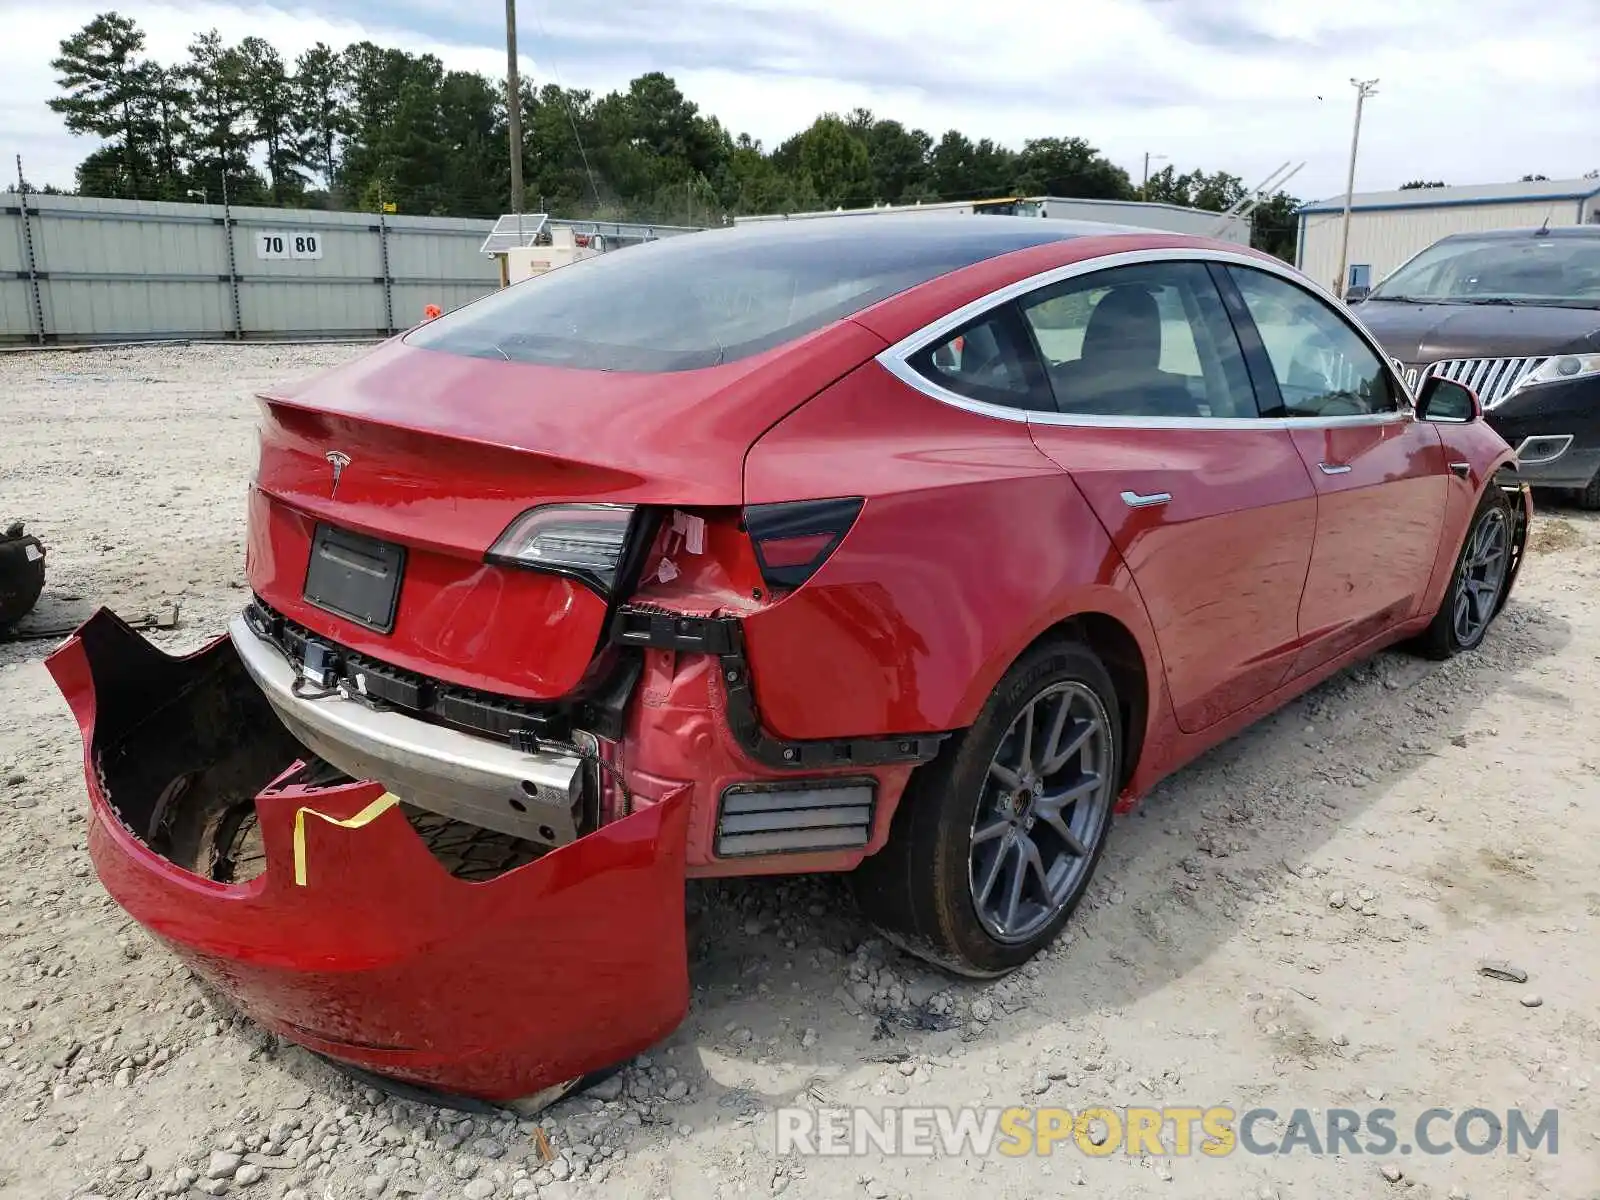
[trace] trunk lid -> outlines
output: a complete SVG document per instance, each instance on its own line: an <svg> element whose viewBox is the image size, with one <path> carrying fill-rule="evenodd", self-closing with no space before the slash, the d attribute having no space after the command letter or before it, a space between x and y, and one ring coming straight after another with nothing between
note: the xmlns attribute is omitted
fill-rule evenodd
<svg viewBox="0 0 1600 1200"><path fill-rule="evenodd" d="M409 347L399 339L301 387L264 395L259 467L250 499L247 575L254 592L276 613L342 649L458 686L530 701L567 696L581 682L600 645L608 599L576 578L484 560L493 543L519 515L539 505L579 504L708 507L740 505L744 452L765 429L884 344L847 321L769 353L713 369L653 374L589 371L489 360ZM349 579L372 588L398 587L389 620L365 620L307 583L314 560L326 571L330 552ZM382 544L362 550L362 536Z"/></svg>

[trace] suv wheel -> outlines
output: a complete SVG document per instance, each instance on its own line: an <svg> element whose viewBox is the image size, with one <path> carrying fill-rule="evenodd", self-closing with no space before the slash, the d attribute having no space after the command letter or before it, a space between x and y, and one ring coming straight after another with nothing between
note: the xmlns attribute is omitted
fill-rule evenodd
<svg viewBox="0 0 1600 1200"><path fill-rule="evenodd" d="M1083 644L1056 641L1029 651L1001 680L974 726L951 739L938 759L915 773L898 807L888 843L857 870L853 883L864 912L899 946L959 974L990 978L1017 968L1054 939L1081 898L1104 847L1119 784L1123 738L1113 684L1097 656Z"/></svg>
<svg viewBox="0 0 1600 1200"><path fill-rule="evenodd" d="M1595 475L1584 488L1574 490L1573 497L1578 506L1583 509L1592 511L1600 509L1600 470Z"/></svg>

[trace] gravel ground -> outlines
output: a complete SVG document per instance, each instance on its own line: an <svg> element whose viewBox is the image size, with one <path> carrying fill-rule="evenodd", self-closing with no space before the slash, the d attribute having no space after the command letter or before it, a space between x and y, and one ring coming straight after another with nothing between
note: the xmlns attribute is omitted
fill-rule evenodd
<svg viewBox="0 0 1600 1200"><path fill-rule="evenodd" d="M835 879L735 882L689 889L701 917L692 953L693 1010L674 1037L600 1088L529 1121L466 1118L380 1098L222 1010L102 894L86 857L79 735L41 665L46 643L0 647L0 1198L239 1195L308 1200L364 1196L501 1197L965 1196L1240 1197L1600 1197L1600 816L1600 607L1600 521L1561 508L1541 515L1521 587L1481 652L1438 666L1393 653L1345 673L1171 779L1117 827L1092 892L1060 944L1014 977L988 986L954 982L873 939ZM254 387L336 363L350 347L200 346L0 355L0 517L25 517L50 548L47 616L105 604L133 616L181 599L183 624L159 641L186 650L215 635L242 601L242 497L253 454ZM1050 1157L776 1158L770 1134L775 1107L827 1103L870 1105L1162 1105L1397 1110L1403 1123L1427 1108L1560 1109L1559 1154L1395 1156L1088 1156L1069 1146ZM1479 965L1498 958L1527 973L1525 984L1483 976Z"/></svg>

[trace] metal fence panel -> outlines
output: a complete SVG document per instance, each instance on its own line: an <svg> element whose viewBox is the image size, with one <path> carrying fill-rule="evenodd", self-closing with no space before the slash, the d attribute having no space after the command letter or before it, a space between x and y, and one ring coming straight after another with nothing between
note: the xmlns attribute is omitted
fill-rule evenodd
<svg viewBox="0 0 1600 1200"><path fill-rule="evenodd" d="M44 341L62 343L167 338L375 336L415 324L429 303L448 310L497 288L498 267L478 249L493 225L491 221L103 199L83 197L9 193L0 198L0 343L41 341L28 253L30 238Z"/></svg>

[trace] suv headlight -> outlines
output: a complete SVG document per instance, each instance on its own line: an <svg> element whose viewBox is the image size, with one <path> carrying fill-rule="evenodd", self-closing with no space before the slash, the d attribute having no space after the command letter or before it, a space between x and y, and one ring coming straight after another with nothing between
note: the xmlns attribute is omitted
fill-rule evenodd
<svg viewBox="0 0 1600 1200"><path fill-rule="evenodd" d="M1515 394L1527 388L1544 384L1567 381L1600 374L1600 354L1579 354L1575 355L1560 355L1549 358L1522 378L1510 394Z"/></svg>

